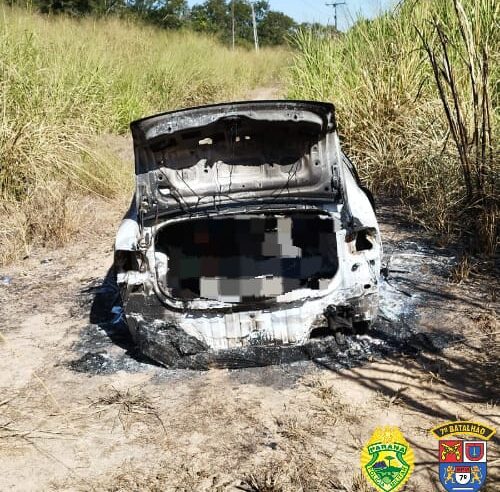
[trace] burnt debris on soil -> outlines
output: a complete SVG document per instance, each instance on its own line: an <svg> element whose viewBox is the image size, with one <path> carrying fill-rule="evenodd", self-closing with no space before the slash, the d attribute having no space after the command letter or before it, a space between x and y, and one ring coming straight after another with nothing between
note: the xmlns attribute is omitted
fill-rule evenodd
<svg viewBox="0 0 500 492"><path fill-rule="evenodd" d="M76 352L82 355L77 359L70 362L70 366L74 371L94 374L111 374L119 371L136 372L147 370L158 365L153 361L149 360L137 350L132 341L124 322L118 325L110 323L102 324L89 324L81 331L80 339L73 347Z"/></svg>
<svg viewBox="0 0 500 492"><path fill-rule="evenodd" d="M120 363L120 359L112 359L108 353L104 352L85 352L80 358L70 363L70 367L77 372L80 372L92 374L111 374L116 372L126 366L126 360L123 366Z"/></svg>
<svg viewBox="0 0 500 492"><path fill-rule="evenodd" d="M72 347L81 356L69 364L73 370L92 374L111 374L121 370L131 372L145 371L158 365L140 353L132 340L127 327L121 315L121 301L113 268L111 268L104 279L89 279L86 284L81 290L72 313L74 315L89 317L90 323L82 329L79 341Z"/></svg>
<svg viewBox="0 0 500 492"><path fill-rule="evenodd" d="M446 300L447 273L454 262L454 255L442 249L435 248L417 239L395 241L388 237L384 243L386 267L380 286L380 312L378 320L369 334L347 337L344 345L339 346L331 335L311 340L306 345L287 347L282 346L254 347L225 351L218 353L207 351L196 352L187 350L185 356L176 358L170 369L160 369L152 359L161 360L161 346L155 338L158 328L147 330L147 336L140 349L133 342L121 314L119 293L112 268L103 280L91 279L81 291L77 304L78 314L89 313L90 323L82 330L80 339L73 348L81 356L70 364L75 371L97 374L107 374L122 370L132 372L149 370L153 367L165 371L176 369L204 370L211 367L222 367L230 369L276 365L292 364L297 367L291 373L295 375L304 361L333 369L351 368L375 359L400 354L415 356L421 351L438 352L460 337L445 330L423 331L418 320L424 310Z"/></svg>

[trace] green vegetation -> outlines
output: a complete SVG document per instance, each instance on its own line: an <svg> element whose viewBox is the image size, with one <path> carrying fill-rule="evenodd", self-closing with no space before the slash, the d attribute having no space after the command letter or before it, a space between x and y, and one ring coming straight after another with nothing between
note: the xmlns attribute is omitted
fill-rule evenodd
<svg viewBox="0 0 500 492"><path fill-rule="evenodd" d="M189 8L187 0L32 0L32 4L43 14L67 14L80 17L88 15L101 16L119 16L142 21L166 29L187 29L216 35L221 41L232 44L232 19L234 11L235 27L235 43L246 47L253 45L252 9L248 0L206 0ZM294 20L281 12L271 10L269 2L265 0L253 0L261 46L284 44L287 40L287 36L298 27ZM26 5L26 0L8 0L12 4Z"/></svg>
<svg viewBox="0 0 500 492"><path fill-rule="evenodd" d="M287 52L279 49L264 49L257 53L243 49L231 50L223 46L214 38L187 32L172 32L116 18L98 19L72 19L65 16L47 17L0 5L0 263L23 256L32 242L56 243L68 239L78 227L81 196L89 193L107 198L130 188L131 172L107 150L98 145L99 135L126 132L130 121L139 117L170 109L237 98L251 88L272 83L287 60Z"/></svg>
<svg viewBox="0 0 500 492"><path fill-rule="evenodd" d="M34 3L52 15L48 16L5 6L0 7L0 128L0 263L23 256L33 241L60 242L70 238L78 226L82 195L91 194L107 199L130 185L130 172L99 142L102 135L126 132L131 119L169 109L236 98L251 88L272 83L289 62L288 51L277 48L260 50L229 49L231 4L223 0L210 0L189 10L183 1L119 3L108 0L81 0L47 3ZM391 194L402 199L417 220L444 238L468 237L470 250L493 254L497 241L499 154L499 4L493 0L406 0L393 11L370 21L360 20L347 34L335 35L325 28L304 28L292 37L297 49L288 77L289 97L333 101L337 107L341 133L347 152L354 158L363 177L378 194ZM285 19L269 10L268 2L256 2L259 28L272 45L280 42ZM238 44L250 42L251 31L246 10L235 1ZM61 10L72 12L73 16L51 14ZM286 32L295 31L296 25L287 25Z"/></svg>
<svg viewBox="0 0 500 492"><path fill-rule="evenodd" d="M469 250L493 255L497 241L499 156L499 59L500 45L499 14L500 4L494 0L408 0L400 3L396 9L371 21L361 20L344 35L335 37L320 35L309 30L300 31L294 40L298 50L290 75L288 96L333 101L337 107L342 136L347 152L354 158L364 179L380 194L390 193L403 199L417 219L427 227L450 239L459 236L469 238Z"/></svg>

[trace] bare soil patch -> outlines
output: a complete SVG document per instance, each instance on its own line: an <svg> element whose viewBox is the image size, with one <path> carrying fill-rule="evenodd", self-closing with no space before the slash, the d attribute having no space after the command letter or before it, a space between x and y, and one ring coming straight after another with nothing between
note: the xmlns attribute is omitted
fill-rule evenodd
<svg viewBox="0 0 500 492"><path fill-rule="evenodd" d="M113 283L110 271L114 233L127 206L126 199L114 202L93 201L89 204L91 229L82 230L76 242L60 250L36 250L25 260L0 270L0 460L2 467L0 490L75 490L79 491L186 490L308 491L313 490L365 491L369 489L360 476L359 459L361 448L378 424L398 425L414 449L416 458L415 473L404 490L415 491L440 490L437 468L436 444L428 429L446 419L475 419L497 427L500 423L498 379L498 327L495 312L498 308L494 277L475 276L459 285L448 281L459 258L455 250L435 247L421 229L409 226L397 207L385 204L379 211L389 276L382 284L381 316L374 333L351 340L346 349L299 362L260 368L200 371L164 369L138 355L122 323L108 310L113 304ZM498 437L490 446L488 492L498 484Z"/></svg>

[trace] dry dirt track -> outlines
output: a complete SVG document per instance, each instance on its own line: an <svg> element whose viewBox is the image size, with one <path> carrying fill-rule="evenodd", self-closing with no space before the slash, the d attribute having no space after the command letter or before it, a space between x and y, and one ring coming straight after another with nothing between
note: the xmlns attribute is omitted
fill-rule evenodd
<svg viewBox="0 0 500 492"><path fill-rule="evenodd" d="M359 476L359 451L377 425L397 424L415 450L416 470L405 490L419 492L438 490L436 443L427 430L446 419L476 419L496 427L500 425L498 378L498 328L494 315L495 285L483 281L453 286L447 280L454 261L453 252L427 244L420 229L408 227L392 206L381 207L380 216L386 253L392 272L388 281L382 284L383 299L380 322L373 336L353 340L344 352L310 361L263 368L200 372L163 369L139 358L121 325L112 325L95 304L107 286L103 281L111 264L113 235L127 203L90 202L88 208L100 217L89 233L82 233L74 244L56 251L38 250L25 260L0 271L0 491L91 490L253 490L269 491L288 490L369 491ZM485 491L498 490L499 438L491 444L489 480Z"/></svg>

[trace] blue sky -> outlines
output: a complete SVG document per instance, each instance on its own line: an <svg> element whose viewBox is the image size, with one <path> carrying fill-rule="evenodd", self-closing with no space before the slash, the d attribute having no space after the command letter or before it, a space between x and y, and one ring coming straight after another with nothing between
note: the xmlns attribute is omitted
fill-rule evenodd
<svg viewBox="0 0 500 492"><path fill-rule="evenodd" d="M336 1L345 1L347 5L338 6L338 20L340 29L346 29L351 24L353 19L360 14L366 17L372 17L381 11L395 4L395 0L269 0L272 9L282 11L299 22L312 22L317 21L325 24L329 23L333 24L333 9L324 4ZM204 3L201 1L189 0L188 4Z"/></svg>

